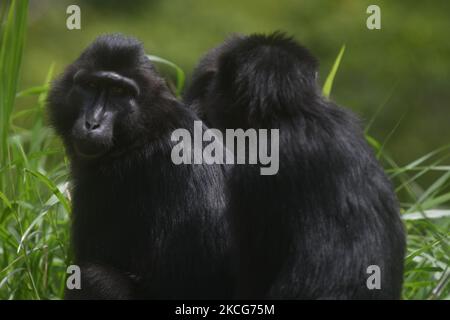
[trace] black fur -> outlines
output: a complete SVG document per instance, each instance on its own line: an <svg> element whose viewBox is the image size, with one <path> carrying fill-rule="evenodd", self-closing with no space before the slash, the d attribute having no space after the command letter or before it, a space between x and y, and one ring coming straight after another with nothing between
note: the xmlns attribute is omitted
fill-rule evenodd
<svg viewBox="0 0 450 320"><path fill-rule="evenodd" d="M75 255L75 263L81 266L82 290L66 290L66 299L164 299L229 298L231 294L231 282L229 273L227 224L223 215L225 206L223 173L221 166L203 165L173 165L170 155L173 143L170 138L173 129L184 128L192 132L196 115L175 99L144 53L142 46L138 41L118 35L98 37L81 55L53 84L49 97L48 106L51 123L62 138L71 161L73 184L73 209L72 242ZM138 96L127 95L118 98L112 95L109 80L92 84L96 89L86 89L86 83L74 84L74 76L80 70L85 70L88 75L98 71L115 72L138 84ZM110 118L97 118L102 128L99 132L85 126L90 110L96 102L97 92L106 92L105 114L112 114ZM84 156L74 146L88 144L94 156ZM101 155L95 152L96 148L102 149Z"/></svg>
<svg viewBox="0 0 450 320"><path fill-rule="evenodd" d="M236 260L239 264L238 297L253 298L334 299L398 299L401 294L405 238L396 198L389 181L366 142L358 121L354 115L322 97L316 81L317 62L308 50L282 35L277 33L269 36L257 35L233 37L207 54L194 72L192 84L185 94L185 102L192 106L209 126L217 128L278 128L280 132L280 166L278 174L271 176L261 176L258 166L236 165L229 176L230 201L229 210L238 255ZM378 265L381 269L381 290L369 290L366 286L367 275L366 270L369 265Z"/></svg>

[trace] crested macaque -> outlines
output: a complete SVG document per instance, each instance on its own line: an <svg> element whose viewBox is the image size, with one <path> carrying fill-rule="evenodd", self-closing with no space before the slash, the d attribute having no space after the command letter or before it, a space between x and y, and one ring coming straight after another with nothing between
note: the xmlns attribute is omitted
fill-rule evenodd
<svg viewBox="0 0 450 320"><path fill-rule="evenodd" d="M280 33L268 35L234 36L206 54L194 72L190 86L184 94L184 100L204 121L208 127L224 129L279 129L279 172L274 175L261 175L258 165L234 165L227 176L229 195L227 210L238 272L235 297L257 299L399 299L401 294L405 245L405 235L399 215L398 203L391 184L366 141L358 119L354 114L322 96L317 80L317 61L306 48ZM367 284L373 264L379 267L380 286L374 288Z"/></svg>
<svg viewBox="0 0 450 320"><path fill-rule="evenodd" d="M192 111L177 100L146 55L140 41L120 35L106 35L96 39L64 72L53 84L48 99L48 111L51 124L62 139L71 164L72 189L72 245L76 264L81 267L81 290L66 290L66 299L230 299L232 292L228 222L224 215L226 205L223 168L219 165L175 165L171 160L172 139L171 134L175 129L182 128L192 131L194 121L199 119Z"/></svg>

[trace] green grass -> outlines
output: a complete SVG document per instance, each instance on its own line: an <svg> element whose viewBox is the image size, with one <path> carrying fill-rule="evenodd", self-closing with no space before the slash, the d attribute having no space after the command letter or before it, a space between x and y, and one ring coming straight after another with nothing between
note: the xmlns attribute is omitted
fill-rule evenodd
<svg viewBox="0 0 450 320"><path fill-rule="evenodd" d="M61 144L50 129L46 126L44 106L49 83L53 76L53 66L49 66L47 75L43 75L41 84L21 91L17 90L18 77L25 36L27 1L3 1L0 5L0 127L0 299L57 299L62 298L66 266L71 262L69 245L70 195L68 191L68 164ZM404 165L397 164L385 147L387 138L395 132L395 127L381 143L366 132L369 143L373 146L395 185L401 203L402 213L408 235L408 249L405 264L405 279L403 295L405 299L450 299L449 272L450 188L450 166L446 165L450 156L450 146L444 146ZM343 58L344 48L340 53L324 86L324 93L329 97L338 68ZM178 95L183 87L184 77L182 70L163 59L156 57L157 61L174 68L177 76L174 87ZM22 109L13 109L18 99L30 104ZM427 184L422 183L424 177L432 177L434 182Z"/></svg>
<svg viewBox="0 0 450 320"><path fill-rule="evenodd" d="M341 62L343 55L344 55L346 46L344 45L343 45L340 50L338 55L328 75L323 86L322 92L325 97L329 98L331 93L334 80Z"/></svg>

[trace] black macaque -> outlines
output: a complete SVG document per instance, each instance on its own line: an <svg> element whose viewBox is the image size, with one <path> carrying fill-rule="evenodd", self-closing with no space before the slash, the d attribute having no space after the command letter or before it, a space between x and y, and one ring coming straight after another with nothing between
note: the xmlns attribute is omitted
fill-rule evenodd
<svg viewBox="0 0 450 320"><path fill-rule="evenodd" d="M274 175L261 175L258 165L235 165L228 177L230 195L228 212L237 255L235 259L238 265L237 298L314 299L398 299L401 295L405 238L397 201L391 184L366 141L357 118L350 112L341 108L322 96L317 81L317 62L307 49L280 33L269 35L235 36L205 55L194 72L192 82L184 96L184 101L195 110L209 127L222 129L279 129L279 172ZM380 266L381 289L368 289L367 280L372 274L367 268L372 265Z"/></svg>
<svg viewBox="0 0 450 320"><path fill-rule="evenodd" d="M218 165L174 165L171 159L171 132L182 127L192 132L194 120L198 120L194 112L176 100L164 81L144 53L143 47L137 40L119 35L108 35L97 38L81 55L54 83L49 94L48 107L50 122L62 139L71 162L73 189L72 243L76 264L81 267L81 290L66 290L65 299L222 299L231 297L232 285L229 263L229 235L225 212L224 179L223 168Z"/></svg>

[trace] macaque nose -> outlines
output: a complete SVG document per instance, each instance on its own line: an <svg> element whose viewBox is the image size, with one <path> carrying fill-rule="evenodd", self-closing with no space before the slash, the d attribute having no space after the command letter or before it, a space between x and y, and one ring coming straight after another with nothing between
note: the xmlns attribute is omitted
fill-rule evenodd
<svg viewBox="0 0 450 320"><path fill-rule="evenodd" d="M86 120L85 123L85 127L88 131L92 131L98 129L100 127L100 123L98 121L92 120Z"/></svg>

